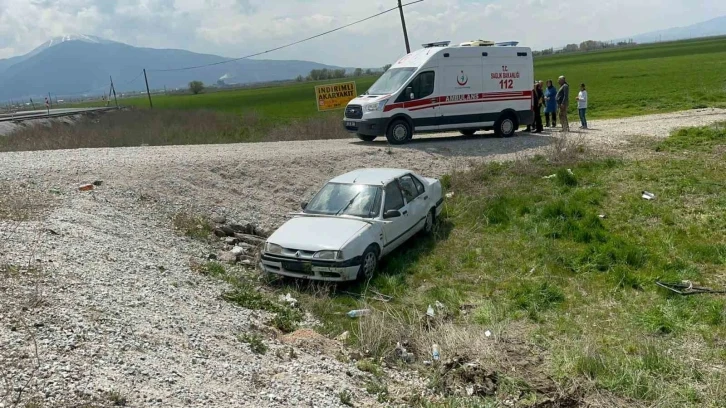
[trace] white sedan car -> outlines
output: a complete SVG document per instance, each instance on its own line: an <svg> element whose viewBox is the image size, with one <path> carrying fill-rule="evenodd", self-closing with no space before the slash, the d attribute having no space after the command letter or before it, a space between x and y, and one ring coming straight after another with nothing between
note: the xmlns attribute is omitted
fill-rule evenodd
<svg viewBox="0 0 726 408"><path fill-rule="evenodd" d="M408 170L394 169L359 169L332 179L318 192L310 202L302 204L303 210L276 230L267 240L262 253L260 266L264 272L299 278L329 281L363 280L372 277L379 260L419 232L429 233L442 208L442 188L439 180L420 176Z"/></svg>

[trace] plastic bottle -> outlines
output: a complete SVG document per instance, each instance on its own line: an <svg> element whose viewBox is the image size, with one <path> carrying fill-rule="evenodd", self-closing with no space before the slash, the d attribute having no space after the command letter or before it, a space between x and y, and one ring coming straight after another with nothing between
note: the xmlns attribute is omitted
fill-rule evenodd
<svg viewBox="0 0 726 408"><path fill-rule="evenodd" d="M433 344L432 347L432 359L435 361L439 361L440 357L440 350L438 344Z"/></svg>
<svg viewBox="0 0 726 408"><path fill-rule="evenodd" d="M348 312L347 311L347 315L351 318L354 318L367 315L371 313L369 309L361 309L359 310L352 310Z"/></svg>

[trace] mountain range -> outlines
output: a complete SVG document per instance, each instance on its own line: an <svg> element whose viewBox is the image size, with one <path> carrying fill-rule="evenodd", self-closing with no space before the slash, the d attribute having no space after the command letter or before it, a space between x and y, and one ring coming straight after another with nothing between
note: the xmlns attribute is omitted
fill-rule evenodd
<svg viewBox="0 0 726 408"><path fill-rule="evenodd" d="M648 43L664 41L673 41L694 38L716 36L726 35L726 16L721 16L710 20L683 27L675 27L663 30L655 31L638 35L631 37L636 43Z"/></svg>
<svg viewBox="0 0 726 408"><path fill-rule="evenodd" d="M147 68L149 86L153 89L186 87L191 80L198 80L208 84L216 84L219 80L229 84L242 84L291 79L301 75L306 76L312 69L341 69L337 67L307 61L287 60L267 60L247 59L219 64L232 59L214 55L197 53L175 49L157 49L137 47L88 35L68 35L51 39L25 55L0 60L0 100L41 97L50 93L57 96L99 95L109 90L109 76L113 77L117 92L145 90L142 69ZM163 72L163 70L210 64L218 64L196 69Z"/></svg>

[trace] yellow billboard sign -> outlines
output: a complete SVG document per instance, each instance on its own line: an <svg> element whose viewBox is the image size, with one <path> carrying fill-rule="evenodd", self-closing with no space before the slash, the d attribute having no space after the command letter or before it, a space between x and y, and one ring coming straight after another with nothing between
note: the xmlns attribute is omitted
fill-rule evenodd
<svg viewBox="0 0 726 408"><path fill-rule="evenodd" d="M349 101L357 96L356 87L356 83L353 81L334 84L320 85L316 86L315 89L318 111L325 111L345 108Z"/></svg>

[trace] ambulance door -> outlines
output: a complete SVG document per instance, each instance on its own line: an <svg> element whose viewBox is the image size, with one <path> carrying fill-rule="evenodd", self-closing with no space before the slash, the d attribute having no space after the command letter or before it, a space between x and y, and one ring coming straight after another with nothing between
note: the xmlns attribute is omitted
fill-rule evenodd
<svg viewBox="0 0 726 408"><path fill-rule="evenodd" d="M442 119L441 124L441 129L458 129L473 128L481 125L482 113L481 93L482 89L482 66L481 58L457 57L453 56L449 58L443 58L440 66L442 89L442 93L440 98Z"/></svg>
<svg viewBox="0 0 726 408"><path fill-rule="evenodd" d="M395 103L403 103L403 108L412 120L414 125L414 132L422 132L435 131L439 129L439 105L438 96L439 92L437 68L432 67L423 69L415 75L397 99Z"/></svg>
<svg viewBox="0 0 726 408"><path fill-rule="evenodd" d="M507 109L511 109L517 112L526 112L531 110L531 100L533 84L531 61L531 56L523 55L515 49L503 48L496 50L498 55L492 56L490 51L490 56L484 58L484 95L486 110L491 113L487 117L492 124L498 117L499 113Z"/></svg>

